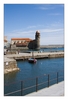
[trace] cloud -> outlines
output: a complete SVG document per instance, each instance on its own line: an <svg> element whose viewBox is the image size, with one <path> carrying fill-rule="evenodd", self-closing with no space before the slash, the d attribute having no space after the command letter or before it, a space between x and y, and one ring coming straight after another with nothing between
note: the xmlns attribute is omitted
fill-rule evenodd
<svg viewBox="0 0 68 100"><path fill-rule="evenodd" d="M44 38L44 36L41 37L40 42L43 46L44 43L44 45L57 44L64 44L64 38L63 34L58 35L60 34L56 35L52 35L48 36L46 34Z"/></svg>
<svg viewBox="0 0 68 100"><path fill-rule="evenodd" d="M33 28L44 27L44 25L30 25L32 26L28 26L27 29Z"/></svg>
<svg viewBox="0 0 68 100"><path fill-rule="evenodd" d="M41 32L46 33L56 32L63 31L63 29L40 29Z"/></svg>
<svg viewBox="0 0 68 100"><path fill-rule="evenodd" d="M38 4L37 6L36 4L36 9L43 10L47 10L54 9L54 6L50 4Z"/></svg>
<svg viewBox="0 0 68 100"><path fill-rule="evenodd" d="M31 30L27 31L16 31L15 33L15 31L8 34L7 35L10 41L11 39L12 38L22 38L20 37L25 38L34 38L35 32L34 30Z"/></svg>
<svg viewBox="0 0 68 100"><path fill-rule="evenodd" d="M63 15L60 13L51 13L47 15L55 15L53 16Z"/></svg>
<svg viewBox="0 0 68 100"><path fill-rule="evenodd" d="M57 9L59 7L63 7L65 5L61 4L40 4L36 6L38 7L37 8L41 10L48 10Z"/></svg>
<svg viewBox="0 0 68 100"><path fill-rule="evenodd" d="M39 4L38 6L37 4L37 9L42 10L50 10L52 12L51 10L54 10L58 8L59 7L63 8L61 7L64 7L64 4ZM54 13L48 15L62 15L59 13L52 14ZM60 9L60 8L59 8L59 9Z"/></svg>
<svg viewBox="0 0 68 100"><path fill-rule="evenodd" d="M47 10L51 8L41 7L39 7L39 9L43 10Z"/></svg>
<svg viewBox="0 0 68 100"><path fill-rule="evenodd" d="M29 29L30 28L35 28L37 26L28 26L27 28Z"/></svg>
<svg viewBox="0 0 68 100"><path fill-rule="evenodd" d="M38 9L43 10L50 10L55 8L50 6L46 5L48 6L42 6L38 7Z"/></svg>

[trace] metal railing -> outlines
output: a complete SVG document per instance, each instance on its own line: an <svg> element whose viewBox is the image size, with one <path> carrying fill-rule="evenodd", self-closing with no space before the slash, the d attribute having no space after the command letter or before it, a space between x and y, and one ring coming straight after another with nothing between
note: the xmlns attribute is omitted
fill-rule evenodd
<svg viewBox="0 0 68 100"><path fill-rule="evenodd" d="M21 81L18 81L20 84L19 84L19 89L7 93L4 93L5 96L11 96L14 95L14 96L17 95L18 96L19 95L19 96L23 96L29 93L31 93L36 91L37 92L38 90L40 90L40 87L42 89L42 88L48 87L54 84L56 84L57 83L58 84L60 82L64 80L64 71L56 72L55 73L51 73L51 74L45 74L41 76L39 76L35 78L30 78L31 79L21 80ZM17 81L16 83L10 83L10 84L6 84L4 85L4 88L8 88L11 87L10 89L12 89L11 84L13 86L17 84L18 87ZM51 77L51 75L54 75ZM31 82L31 81L34 81L34 82ZM40 82L41 80L42 82ZM30 86L28 86L29 84ZM9 87L6 86L9 86ZM47 79L45 80L45 79ZM28 82L28 81L30 81ZM28 93L27 92L28 91ZM61 74L61 75L60 75ZM56 76L55 76L56 75ZM27 83L27 84L26 83ZM26 85L25 85L26 84ZM31 84L31 85L30 84ZM46 85L46 86L45 85ZM6 91L6 90L5 90ZM33 90L33 91L32 91Z"/></svg>

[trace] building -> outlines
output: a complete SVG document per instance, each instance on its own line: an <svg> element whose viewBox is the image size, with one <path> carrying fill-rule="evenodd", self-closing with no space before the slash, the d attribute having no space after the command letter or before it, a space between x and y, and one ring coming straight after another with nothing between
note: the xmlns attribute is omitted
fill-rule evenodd
<svg viewBox="0 0 68 100"><path fill-rule="evenodd" d="M31 49L40 49L40 32L38 31L36 31L35 35L35 39L29 42L31 43L28 44L28 48Z"/></svg>
<svg viewBox="0 0 68 100"><path fill-rule="evenodd" d="M11 38L11 45L16 45L16 47L24 47L28 46L29 42L33 40L29 38Z"/></svg>
<svg viewBox="0 0 68 100"><path fill-rule="evenodd" d="M40 33L41 32L37 31L36 30L35 39L33 40L29 38L11 38L11 49L17 49L18 48L19 50L19 46L21 48L22 47L26 47L30 49L39 49L40 47Z"/></svg>
<svg viewBox="0 0 68 100"><path fill-rule="evenodd" d="M4 48L8 47L7 46L8 41L6 36L4 36Z"/></svg>

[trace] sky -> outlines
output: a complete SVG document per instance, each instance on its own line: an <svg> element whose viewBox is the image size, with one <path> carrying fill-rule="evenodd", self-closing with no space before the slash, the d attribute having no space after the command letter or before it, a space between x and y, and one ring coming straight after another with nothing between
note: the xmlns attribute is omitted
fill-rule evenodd
<svg viewBox="0 0 68 100"><path fill-rule="evenodd" d="M28 38L35 39L35 34L38 29L40 33L40 44L43 45L61 44L64 44L64 4L4 4L4 35L8 37L7 38L10 42L11 38Z"/></svg>

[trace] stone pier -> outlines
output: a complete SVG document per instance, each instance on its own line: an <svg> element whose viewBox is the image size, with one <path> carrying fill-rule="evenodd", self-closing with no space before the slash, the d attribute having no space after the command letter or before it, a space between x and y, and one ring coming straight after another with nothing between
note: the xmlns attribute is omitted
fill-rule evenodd
<svg viewBox="0 0 68 100"><path fill-rule="evenodd" d="M17 63L16 60L8 58L5 58L4 61L4 74L15 71L18 71L20 69L17 67Z"/></svg>

